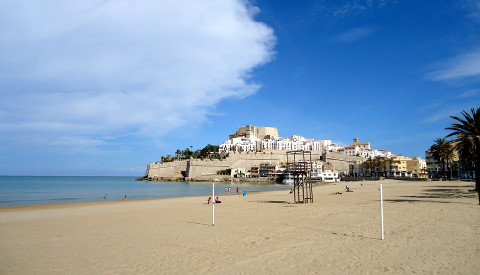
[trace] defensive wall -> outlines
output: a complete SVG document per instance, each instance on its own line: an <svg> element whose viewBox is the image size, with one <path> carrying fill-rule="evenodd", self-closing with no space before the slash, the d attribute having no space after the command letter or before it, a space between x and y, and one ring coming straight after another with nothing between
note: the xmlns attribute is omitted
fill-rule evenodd
<svg viewBox="0 0 480 275"><path fill-rule="evenodd" d="M183 179L186 170L187 164L187 160L174 160L176 161L163 163L159 162L153 162L148 164L145 175L146 179L154 180L167 179L176 180Z"/></svg>
<svg viewBox="0 0 480 275"><path fill-rule="evenodd" d="M351 156L343 154L336 152L324 152L322 158L322 160L333 165L334 166L336 171L349 173L350 165L359 162L363 162L364 158L357 156Z"/></svg>
<svg viewBox="0 0 480 275"><path fill-rule="evenodd" d="M252 167L256 166L258 167L262 164L267 163L271 163L276 165L285 166L287 159L287 151L270 150L262 152L231 152L227 158L218 160L202 159L178 160L164 163L158 162L154 162L147 165L147 169L145 174L145 178L151 180L209 180L209 181L217 179L222 181L229 177L229 175L216 175L219 171L236 168L244 168L248 171ZM311 160L314 161L322 160L322 152L318 151L311 151ZM297 155L297 161L300 160Z"/></svg>

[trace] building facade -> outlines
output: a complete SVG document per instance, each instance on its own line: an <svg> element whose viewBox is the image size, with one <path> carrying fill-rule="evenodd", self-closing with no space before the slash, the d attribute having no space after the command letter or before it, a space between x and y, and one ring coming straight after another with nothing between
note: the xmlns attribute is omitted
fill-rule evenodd
<svg viewBox="0 0 480 275"><path fill-rule="evenodd" d="M230 135L228 140L219 145L219 153L240 152L260 152L270 150L293 151L297 150L314 151L318 151L322 152L333 148L337 148L336 144L332 144L331 140L323 140L307 139L301 136L295 135L288 138L279 137L277 129L273 127L257 127L248 125L245 127L239 127L236 133Z"/></svg>

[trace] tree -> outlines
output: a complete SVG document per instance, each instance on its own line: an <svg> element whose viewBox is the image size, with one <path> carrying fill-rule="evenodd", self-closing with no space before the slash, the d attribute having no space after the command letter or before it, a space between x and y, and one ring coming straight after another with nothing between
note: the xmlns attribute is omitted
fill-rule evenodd
<svg viewBox="0 0 480 275"><path fill-rule="evenodd" d="M372 168L373 166L375 176L379 176L379 174L383 165L382 159L379 157L374 157L376 158L372 159ZM377 171L377 167L378 169L378 174Z"/></svg>
<svg viewBox="0 0 480 275"><path fill-rule="evenodd" d="M434 140L435 144L432 145L429 150L431 151L432 155L433 158L442 162L442 168L441 166L442 172L442 177L445 178L445 165L447 152L449 149L449 142L445 139L447 138L438 138Z"/></svg>
<svg viewBox="0 0 480 275"><path fill-rule="evenodd" d="M375 168L375 164L374 160L369 158L370 159L366 159L363 163L363 165L365 172L364 177L367 176L371 176L372 178L372 168Z"/></svg>
<svg viewBox="0 0 480 275"><path fill-rule="evenodd" d="M180 160L181 150L180 149L177 149L175 153L178 160L179 158Z"/></svg>
<svg viewBox="0 0 480 275"><path fill-rule="evenodd" d="M184 159L188 159L193 156L193 152L188 148L186 148L186 149L182 151L182 154Z"/></svg>
<svg viewBox="0 0 480 275"><path fill-rule="evenodd" d="M448 130L453 131L446 136L449 137L455 137L456 146L457 150L461 150L461 158L466 158L470 160L474 166L476 175L475 177L476 187L479 199L479 206L480 204L480 190L479 186L480 182L480 158L479 160L480 152L480 107L475 110L475 108L471 108L471 114L464 110L461 112L463 119L456 116L449 116L457 122L451 124L451 126L446 128ZM468 147L467 151L465 147Z"/></svg>
<svg viewBox="0 0 480 275"><path fill-rule="evenodd" d="M386 161L385 157L377 157L379 170L379 176L385 176L386 166Z"/></svg>
<svg viewBox="0 0 480 275"><path fill-rule="evenodd" d="M455 149L450 142L447 142L446 147L445 145L444 157L446 162L446 166L449 172L448 174L449 180L452 178L452 171L453 165L452 167L454 156L455 158Z"/></svg>
<svg viewBox="0 0 480 275"><path fill-rule="evenodd" d="M465 137L460 136L460 137L456 139L458 140L455 146L459 155L459 159L461 163L462 167L469 171L470 171L470 178L473 178L473 171L475 167L475 161L477 157L473 143L473 141L471 138Z"/></svg>
<svg viewBox="0 0 480 275"><path fill-rule="evenodd" d="M218 153L219 149L219 146L215 145L207 144L204 148L199 151L198 157L202 158L206 158L210 157L210 154L213 153Z"/></svg>

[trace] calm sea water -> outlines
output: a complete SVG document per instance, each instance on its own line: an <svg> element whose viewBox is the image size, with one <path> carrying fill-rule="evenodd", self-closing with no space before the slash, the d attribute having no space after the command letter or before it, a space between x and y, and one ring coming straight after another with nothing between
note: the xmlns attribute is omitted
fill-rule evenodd
<svg viewBox="0 0 480 275"><path fill-rule="evenodd" d="M46 204L80 202L103 201L105 193L107 196L107 200L123 200L125 194L130 199L146 199L191 196L210 196L212 193L212 183L168 182L151 182L137 181L132 177L48 177L0 176L0 206ZM236 187L239 186L241 192L246 191L247 193L252 192L276 190L289 189L289 186L274 184L251 184L243 183L239 184L221 183L215 183L215 194L220 195L225 194L224 187L230 187L232 193L236 193Z"/></svg>

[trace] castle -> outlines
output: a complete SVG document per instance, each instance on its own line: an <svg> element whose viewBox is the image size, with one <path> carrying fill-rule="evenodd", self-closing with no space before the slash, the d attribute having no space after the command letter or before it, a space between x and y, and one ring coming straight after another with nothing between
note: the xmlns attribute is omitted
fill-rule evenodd
<svg viewBox="0 0 480 275"><path fill-rule="evenodd" d="M308 139L301 136L294 135L289 138L279 137L277 127L259 127L247 125L238 128L236 132L229 135L229 139L219 145L219 153L225 158L215 159L200 159L178 160L171 162L153 162L147 165L145 178L151 180L172 180L225 181L240 177L246 178L253 177L255 182L262 176L278 174L284 170L287 159L287 152L299 150L310 151L312 155L312 161L327 169L335 171L344 176L364 176L375 173L377 175L406 177L421 176L423 170L426 166L425 161L419 157L411 158L393 155L390 151L373 149L370 146L370 142L359 142L357 138L353 138L353 144L345 147L337 145L330 140L322 140ZM379 157L385 160L381 167L368 170L364 164L366 160Z"/></svg>

